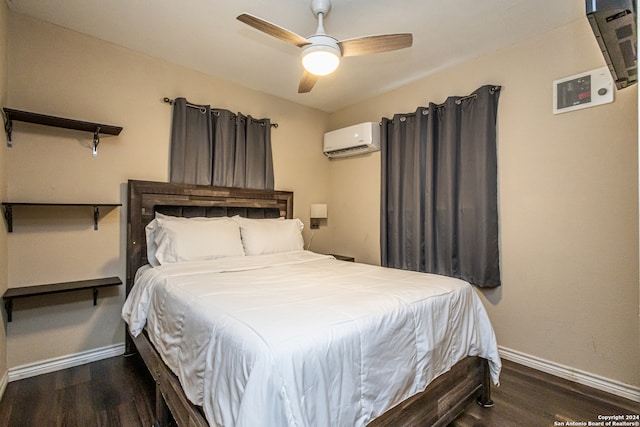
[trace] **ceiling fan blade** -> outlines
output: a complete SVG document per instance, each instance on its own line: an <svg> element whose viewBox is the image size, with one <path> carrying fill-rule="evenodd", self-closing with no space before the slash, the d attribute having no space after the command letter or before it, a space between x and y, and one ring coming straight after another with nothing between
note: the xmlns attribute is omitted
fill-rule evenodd
<svg viewBox="0 0 640 427"><path fill-rule="evenodd" d="M303 74L300 80L298 91L298 93L307 93L311 91L317 81L318 81L319 77L305 70L304 70Z"/></svg>
<svg viewBox="0 0 640 427"><path fill-rule="evenodd" d="M238 20L256 29L285 42L301 47L311 43L307 39L299 35L274 24L249 14L244 13L236 17Z"/></svg>
<svg viewBox="0 0 640 427"><path fill-rule="evenodd" d="M358 56L383 52L406 48L412 46L413 38L411 33L402 33L398 34L376 35L349 39L338 42L338 45L342 48L342 57L354 56Z"/></svg>

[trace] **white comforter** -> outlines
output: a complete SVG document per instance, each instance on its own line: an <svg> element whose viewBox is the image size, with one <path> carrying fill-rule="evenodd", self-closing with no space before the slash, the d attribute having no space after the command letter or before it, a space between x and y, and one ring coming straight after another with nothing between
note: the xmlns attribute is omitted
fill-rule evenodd
<svg viewBox="0 0 640 427"><path fill-rule="evenodd" d="M139 334L146 325L150 338L171 370L179 377L187 396L195 405L202 405L210 425L251 427L262 426L363 426L401 401L423 390L431 381L467 355L479 355L489 360L492 379L497 384L501 366L494 333L484 308L471 286L460 280L439 276L340 261L307 251L241 257L141 268L123 309L123 317L134 335Z"/></svg>

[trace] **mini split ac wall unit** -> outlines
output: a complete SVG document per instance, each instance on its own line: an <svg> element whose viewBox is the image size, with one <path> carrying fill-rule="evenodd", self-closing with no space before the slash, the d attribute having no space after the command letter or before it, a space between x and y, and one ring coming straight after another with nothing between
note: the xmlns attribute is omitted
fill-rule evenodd
<svg viewBox="0 0 640 427"><path fill-rule="evenodd" d="M378 123L374 122L367 122L328 132L324 134L323 149L324 154L329 158L346 157L363 154L380 150L380 127Z"/></svg>

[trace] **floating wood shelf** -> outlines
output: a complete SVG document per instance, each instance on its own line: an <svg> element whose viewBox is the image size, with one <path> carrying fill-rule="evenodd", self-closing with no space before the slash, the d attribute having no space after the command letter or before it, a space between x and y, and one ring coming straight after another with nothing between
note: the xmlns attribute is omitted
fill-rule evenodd
<svg viewBox="0 0 640 427"><path fill-rule="evenodd" d="M4 213L7 224L7 232L13 232L13 206L20 206L43 207L93 207L94 223L94 230L98 230L99 210L100 207L109 207L113 208L122 206L122 204L88 203L45 203L3 202L2 204L4 208Z"/></svg>
<svg viewBox="0 0 640 427"><path fill-rule="evenodd" d="M115 135L119 135L123 128L118 126L108 125L99 123L82 121L73 119L64 118L36 113L6 108L3 108L5 119L5 131L7 135L7 146L12 147L12 139L13 121L18 121L74 130L83 131L93 133L94 137L93 142L93 155L97 156L97 147L99 143L99 134Z"/></svg>
<svg viewBox="0 0 640 427"><path fill-rule="evenodd" d="M103 278L70 282L14 288L10 288L4 293L3 298L5 304L5 308L7 312L8 322L12 322L13 300L15 299L63 292L67 292L86 289L92 289L93 297L93 305L97 306L98 289L103 287L123 285L120 277Z"/></svg>

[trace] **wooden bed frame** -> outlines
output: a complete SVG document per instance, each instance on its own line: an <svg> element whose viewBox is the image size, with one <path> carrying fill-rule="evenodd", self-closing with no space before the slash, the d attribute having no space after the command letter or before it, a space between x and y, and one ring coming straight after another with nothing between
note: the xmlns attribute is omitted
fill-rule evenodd
<svg viewBox="0 0 640 427"><path fill-rule="evenodd" d="M126 290L127 297L132 287L137 269L147 263L145 227L153 218L156 212L177 216L228 216L239 215L252 218L280 217L293 218L293 192L228 188L129 180L128 189L127 267ZM490 374L487 360L477 357L467 357L458 363L448 372L435 379L424 391L400 403L369 423L369 427L392 426L446 426L474 399L482 406L489 407L493 405L490 394ZM126 354L139 353L156 384L155 427L165 427L170 425L171 417L181 427L208 427L202 409L192 404L186 397L178 379L164 363L145 333L133 338L127 331L126 342Z"/></svg>

